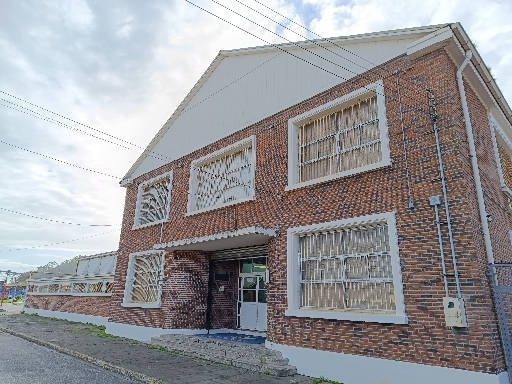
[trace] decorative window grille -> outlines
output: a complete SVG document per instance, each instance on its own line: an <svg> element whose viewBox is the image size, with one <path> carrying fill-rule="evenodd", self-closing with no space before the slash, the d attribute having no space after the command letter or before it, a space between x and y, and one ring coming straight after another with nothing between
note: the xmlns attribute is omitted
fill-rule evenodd
<svg viewBox="0 0 512 384"><path fill-rule="evenodd" d="M300 304L301 308L314 309L319 309L391 312L396 312L391 254L389 241L388 226L382 225L360 226L362 227L337 229L324 232L301 235L299 239L299 255L301 299Z"/></svg>
<svg viewBox="0 0 512 384"><path fill-rule="evenodd" d="M163 270L164 252L155 252L157 253L135 254L131 256L131 267L129 271L130 275L128 281L129 285L128 294L125 294L125 304L151 304L155 305L159 303L163 276Z"/></svg>
<svg viewBox="0 0 512 384"><path fill-rule="evenodd" d="M382 161L381 135L379 125L377 102L377 94L367 98L333 113L316 119L303 125L298 128L298 182L304 182L362 167Z"/></svg>
<svg viewBox="0 0 512 384"><path fill-rule="evenodd" d="M196 211L236 201L251 198L254 194L253 165L253 147L251 142L251 145L243 147L233 152L209 162L193 165L195 178L194 183L194 203L191 210Z"/></svg>
<svg viewBox="0 0 512 384"><path fill-rule="evenodd" d="M72 291L78 293L86 293L87 284L85 283L73 283L72 287Z"/></svg>
<svg viewBox="0 0 512 384"><path fill-rule="evenodd" d="M88 286L88 293L99 293L103 292L103 282L99 282L97 283L90 283Z"/></svg>
<svg viewBox="0 0 512 384"><path fill-rule="evenodd" d="M48 292L51 293L55 293L59 292L59 284L50 284L48 288Z"/></svg>
<svg viewBox="0 0 512 384"><path fill-rule="evenodd" d="M113 286L113 282L106 282L105 285L105 293L112 293Z"/></svg>
<svg viewBox="0 0 512 384"><path fill-rule="evenodd" d="M503 181L506 187L512 190L512 160L510 156L502 145L498 143L497 145L502 175L503 175Z"/></svg>
<svg viewBox="0 0 512 384"><path fill-rule="evenodd" d="M139 188L139 198L138 211L136 221L136 225L145 225L153 223L158 223L167 220L169 213L171 178L169 174L156 180L144 183Z"/></svg>

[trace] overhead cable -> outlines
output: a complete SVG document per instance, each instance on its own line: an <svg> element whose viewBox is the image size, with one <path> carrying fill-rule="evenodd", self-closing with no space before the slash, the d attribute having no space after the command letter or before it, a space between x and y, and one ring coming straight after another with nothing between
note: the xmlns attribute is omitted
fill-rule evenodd
<svg viewBox="0 0 512 384"><path fill-rule="evenodd" d="M56 161L60 162L64 164L84 170L107 176L118 179L122 179L119 177L115 176L101 172L93 170L79 166L54 158L46 155L23 148L0 140L0 143L28 152Z"/></svg>
<svg viewBox="0 0 512 384"><path fill-rule="evenodd" d="M60 242L49 244L31 247L18 248L14 249L4 250L0 250L0 252L8 252L22 250L33 249L52 246L67 243L78 241L90 238L96 237L114 232L120 230L120 228L114 230L94 235L76 239Z"/></svg>
<svg viewBox="0 0 512 384"><path fill-rule="evenodd" d="M119 226L120 224L113 225L95 224L87 224L73 223L56 220L44 218L32 215L27 214L12 210L6 208L0 207L0 209L9 212L14 213L25 216L42 220L58 223L73 225L82 226L102 227L106 227Z"/></svg>
<svg viewBox="0 0 512 384"><path fill-rule="evenodd" d="M302 28L323 40L330 43L347 52L375 66L376 64L357 54L343 47L338 45L333 41L331 39L325 38L304 26L283 15L275 10L271 8L257 0L254 0L254 1L273 12L289 21L294 24Z"/></svg>

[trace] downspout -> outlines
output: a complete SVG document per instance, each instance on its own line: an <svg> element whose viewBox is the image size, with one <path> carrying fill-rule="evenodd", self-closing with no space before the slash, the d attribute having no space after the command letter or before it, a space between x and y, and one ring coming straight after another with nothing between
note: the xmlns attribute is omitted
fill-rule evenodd
<svg viewBox="0 0 512 384"><path fill-rule="evenodd" d="M488 215L486 211L478 165L473 133L464 86L463 82L462 73L465 68L471 59L472 55L472 50L467 50L465 59L459 68L456 73L457 80L462 106L468 140L473 172L473 176L475 181L477 196L479 211L482 227L487 258L489 264L493 264L494 262L493 252L488 224Z"/></svg>

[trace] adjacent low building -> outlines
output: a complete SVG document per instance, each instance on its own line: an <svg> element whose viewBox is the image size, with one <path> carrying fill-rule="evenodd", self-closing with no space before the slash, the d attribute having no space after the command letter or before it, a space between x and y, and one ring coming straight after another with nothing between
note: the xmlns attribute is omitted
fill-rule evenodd
<svg viewBox="0 0 512 384"><path fill-rule="evenodd" d="M495 384L508 382L507 368L512 361L506 292L512 290L505 279L510 276L512 215L512 111L461 25L456 23L221 52L121 181L127 192L112 294L102 291L101 313L86 313L103 317L107 333L142 340L163 334L195 334L219 332L264 333L267 347L279 351L303 374L328 377L348 384L393 383L435 383ZM63 306L45 293L71 283L39 281L32 281L27 306L62 312Z"/></svg>

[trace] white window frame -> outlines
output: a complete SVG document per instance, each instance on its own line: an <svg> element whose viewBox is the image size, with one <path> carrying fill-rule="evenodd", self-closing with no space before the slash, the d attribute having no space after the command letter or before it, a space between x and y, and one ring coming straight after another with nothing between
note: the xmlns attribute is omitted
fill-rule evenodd
<svg viewBox="0 0 512 384"><path fill-rule="evenodd" d="M491 134L494 154L497 165L497 170L500 182L500 186L503 192L505 192L509 198L512 198L512 191L505 183L504 177L503 175L501 161L499 155L498 146L498 142L505 150L512 160L512 143L493 115L489 113L488 115Z"/></svg>
<svg viewBox="0 0 512 384"><path fill-rule="evenodd" d="M256 157L256 136L253 135L212 153L197 159L191 163L189 185L189 190L187 212L185 216L189 216L241 203L253 200L255 200L255 179ZM197 168L226 156L233 154L247 147L252 147L251 171L252 185L252 193L249 197L216 205L201 209L195 210L194 209L196 203L195 199L197 172Z"/></svg>
<svg viewBox="0 0 512 384"><path fill-rule="evenodd" d="M405 308L401 273L395 215L395 212L388 212L322 223L291 228L287 229L287 286L288 306L284 316L342 320L402 324L407 324L408 320L405 312ZM299 235L350 227L357 227L367 224L377 224L379 223L386 224L388 228L393 279L396 310L395 314L352 312L333 309L319 310L300 309L301 290L300 283L300 265L298 256L300 247L299 240Z"/></svg>
<svg viewBox="0 0 512 384"><path fill-rule="evenodd" d="M154 308L161 308L161 298L162 294L163 282L159 285L158 290L157 303L133 303L128 300L130 300L133 282L134 268L134 262L136 257L148 255L160 254L162 257L162 263L160 267L162 272L162 280L164 275L165 261L165 256L166 252L164 251L148 250L150 251L144 251L132 253L129 255L129 259L124 292L123 301L121 304L122 307Z"/></svg>
<svg viewBox="0 0 512 384"><path fill-rule="evenodd" d="M137 198L135 215L134 220L134 224L132 229L137 229L159 224L168 221L170 213L171 193L172 191L173 173L172 169L171 171L164 173L153 178L143 182L139 184ZM139 224L141 204L142 204L142 196L143 190L147 187L160 181L165 178L169 178L169 186L168 199L167 214L165 218L151 223Z"/></svg>
<svg viewBox="0 0 512 384"><path fill-rule="evenodd" d="M381 79L362 88L306 112L288 120L288 185L285 189L286 191L309 186L360 173L391 165L388 133L385 104L384 89L384 85ZM366 99L376 93L377 101L378 115L382 157L381 161L361 167L348 170L334 174L303 182L298 183L298 151L297 144L299 127L316 119L334 112L345 107L353 104L360 100Z"/></svg>

